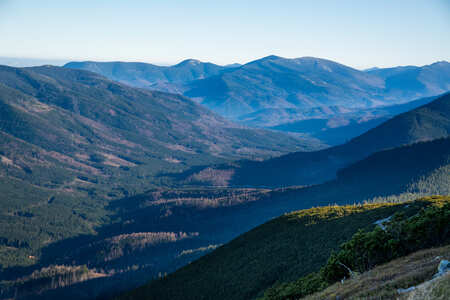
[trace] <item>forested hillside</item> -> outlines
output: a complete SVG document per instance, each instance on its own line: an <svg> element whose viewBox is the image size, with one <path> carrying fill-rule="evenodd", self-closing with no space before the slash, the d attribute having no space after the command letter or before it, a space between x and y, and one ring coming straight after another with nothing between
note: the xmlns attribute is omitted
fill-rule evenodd
<svg viewBox="0 0 450 300"><path fill-rule="evenodd" d="M109 223L106 206L110 201L142 192L152 187L164 185L157 175L162 171L180 171L194 165L243 158L260 158L307 148L308 141L267 131L243 128L227 121L188 99L181 96L132 88L109 80L99 75L90 72L47 66L32 68L12 68L0 65L0 184L0 232L0 264L4 267L35 264L39 258L41 249L57 241L82 234L93 234L98 226Z"/></svg>

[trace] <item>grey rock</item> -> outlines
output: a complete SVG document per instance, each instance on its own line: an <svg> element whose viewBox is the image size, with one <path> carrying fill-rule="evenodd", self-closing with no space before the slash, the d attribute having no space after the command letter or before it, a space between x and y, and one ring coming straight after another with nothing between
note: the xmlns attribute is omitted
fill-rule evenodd
<svg viewBox="0 0 450 300"><path fill-rule="evenodd" d="M442 260L439 265L438 268L438 274L440 274L442 275L449 271L450 271L450 262L447 260Z"/></svg>
<svg viewBox="0 0 450 300"><path fill-rule="evenodd" d="M415 290L415 288L417 287L413 286L406 289L402 289L402 288L397 289L398 294L401 294L409 292Z"/></svg>

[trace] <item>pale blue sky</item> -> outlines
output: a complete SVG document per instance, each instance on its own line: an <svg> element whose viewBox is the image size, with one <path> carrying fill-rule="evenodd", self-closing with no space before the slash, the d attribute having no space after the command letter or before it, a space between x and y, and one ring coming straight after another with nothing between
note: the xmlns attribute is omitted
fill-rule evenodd
<svg viewBox="0 0 450 300"><path fill-rule="evenodd" d="M116 0L78 0L74 1L52 0L0 0L0 56L72 60L108 60L142 61L156 63L175 63L187 58L194 58L221 64L237 62L242 63L271 54L288 57L312 56L331 59L358 68L375 66L422 65L441 60L450 60L450 0L366 0L264 1L229 0L225 1L169 0L148 1Z"/></svg>

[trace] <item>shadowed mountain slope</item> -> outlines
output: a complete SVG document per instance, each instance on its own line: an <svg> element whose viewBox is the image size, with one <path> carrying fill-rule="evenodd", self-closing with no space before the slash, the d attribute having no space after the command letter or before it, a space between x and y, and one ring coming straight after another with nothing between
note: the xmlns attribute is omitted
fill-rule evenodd
<svg viewBox="0 0 450 300"><path fill-rule="evenodd" d="M330 115L324 118L317 118L281 124L277 126L271 127L271 129L289 132L305 134L316 138L329 145L338 145L347 142L351 139L358 136L379 125L399 114L413 109L433 101L437 97L427 97L401 104L376 107L353 112L343 112Z"/></svg>
<svg viewBox="0 0 450 300"><path fill-rule="evenodd" d="M448 136L450 132L450 94L447 93L428 104L397 116L342 145L314 152L297 152L260 162L239 162L234 164L222 165L200 169L196 168L182 174L187 182L206 182L201 175L204 170L219 170L215 173L226 172L232 174L227 182L231 185L270 186L281 186L315 184L334 178L338 170L373 153L381 150L399 146Z"/></svg>

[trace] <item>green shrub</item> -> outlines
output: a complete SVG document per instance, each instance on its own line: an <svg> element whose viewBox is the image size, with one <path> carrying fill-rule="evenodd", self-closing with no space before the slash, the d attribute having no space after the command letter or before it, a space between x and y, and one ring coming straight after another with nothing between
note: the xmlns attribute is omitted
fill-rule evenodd
<svg viewBox="0 0 450 300"><path fill-rule="evenodd" d="M297 299L324 289L328 286L344 278L348 278L371 269L378 265L388 262L396 258L404 256L419 250L444 245L450 243L450 204L440 205L423 208L418 214L408 218L403 213L396 213L387 223L384 229L377 227L371 231L358 230L349 241L342 244L339 251L331 254L326 264L316 273L312 273L299 279L295 282L279 285L266 291L263 298L270 299Z"/></svg>
<svg viewBox="0 0 450 300"><path fill-rule="evenodd" d="M353 270L360 272L364 272L378 265L389 261L395 258L407 255L418 250L442 245L450 242L450 205L447 204L442 207L432 206L423 210L418 214L408 219L401 214L396 214L389 222L384 230L379 227L369 232L359 231L353 236L351 240L341 245L341 249L337 254L333 254L322 271L325 280L330 283L336 282L345 276L351 276L345 266Z"/></svg>

